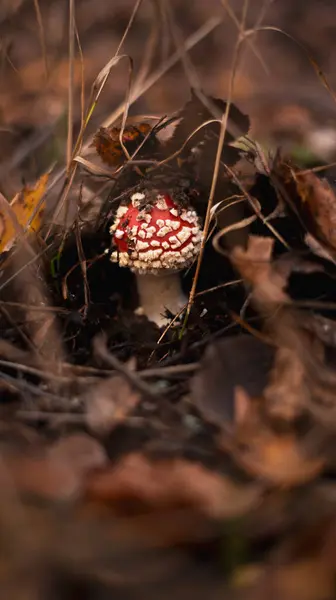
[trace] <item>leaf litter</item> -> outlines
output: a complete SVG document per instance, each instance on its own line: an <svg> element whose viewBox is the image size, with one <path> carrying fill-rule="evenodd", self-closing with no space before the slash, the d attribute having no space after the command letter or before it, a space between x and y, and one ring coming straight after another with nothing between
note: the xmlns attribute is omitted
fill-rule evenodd
<svg viewBox="0 0 336 600"><path fill-rule="evenodd" d="M6 598L20 598L16 582L20 574L29 597L68 598L78 595L89 598L185 596L249 598L270 597L309 600L333 598L335 574L335 402L335 238L333 225L336 202L332 184L316 174L303 171L280 153L267 164L257 145L240 143L249 135L250 119L232 102L211 98L198 89L191 90L191 98L177 114L159 117L156 124L125 119L133 96L130 87L121 124L103 124L93 139L93 147L110 169L81 169L90 162L75 154L82 148L82 130L65 185L53 215L76 190L74 220L65 226L43 219L48 172L31 188L26 186L9 204L3 196L0 209L0 314L1 334L0 477L1 483L0 522L5 550L0 579ZM199 271L193 266L180 278L184 290L190 292L197 272L198 286L187 323L172 317L165 334L136 311L137 293L133 275L109 261L112 244L109 228L118 209L134 189L161 189L162 185L178 191L181 205L189 196L202 219L207 215L209 195L213 202L214 227L206 243ZM94 177L104 176L103 193L90 218L81 214L82 188L94 195L98 187ZM213 168L225 110L228 122L219 162L217 187L213 188ZM103 79L122 56L118 54L101 72ZM231 198L239 198L239 210L226 211ZM242 228L245 235L226 235ZM250 168L244 180L244 164Z"/></svg>

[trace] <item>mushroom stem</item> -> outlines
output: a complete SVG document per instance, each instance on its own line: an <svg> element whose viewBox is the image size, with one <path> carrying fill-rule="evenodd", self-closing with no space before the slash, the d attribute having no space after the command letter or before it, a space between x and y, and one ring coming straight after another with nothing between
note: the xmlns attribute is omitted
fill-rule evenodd
<svg viewBox="0 0 336 600"><path fill-rule="evenodd" d="M154 322L160 327L167 325L169 320L165 316L165 312L167 308L174 315L179 312L188 301L182 290L179 275L177 271L164 274L136 274L136 276L141 312L146 315L149 320Z"/></svg>

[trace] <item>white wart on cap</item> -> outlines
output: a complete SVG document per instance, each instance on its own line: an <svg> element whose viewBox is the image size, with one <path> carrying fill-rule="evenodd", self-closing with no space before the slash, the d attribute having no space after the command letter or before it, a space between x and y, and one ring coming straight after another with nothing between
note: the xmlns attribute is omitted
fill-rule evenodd
<svg viewBox="0 0 336 600"><path fill-rule="evenodd" d="M115 221L110 229L116 249L112 254L111 260L140 274L158 274L167 270L175 271L188 267L199 254L202 237L202 232L199 219L196 212L190 207L185 208L177 205L168 193L158 193L147 205L145 193L138 192L133 194L128 205L121 205L117 212Z"/></svg>

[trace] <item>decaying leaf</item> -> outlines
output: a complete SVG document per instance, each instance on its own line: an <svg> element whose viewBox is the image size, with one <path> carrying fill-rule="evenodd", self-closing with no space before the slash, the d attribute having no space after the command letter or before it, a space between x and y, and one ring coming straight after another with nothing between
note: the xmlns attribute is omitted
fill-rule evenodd
<svg viewBox="0 0 336 600"><path fill-rule="evenodd" d="M84 434L74 434L60 440L48 448L35 447L29 452L17 452L10 455L0 457L0 480L3 493L8 489L8 485L14 486L19 495L28 495L50 501L71 501L77 499L83 487L85 478L88 472L104 465L106 458L104 451L97 441Z"/></svg>
<svg viewBox="0 0 336 600"><path fill-rule="evenodd" d="M191 146L195 147L198 143L218 138L218 134L219 130L218 123L213 122L208 124L197 132L195 131L200 127L207 122L221 119L226 109L226 102L220 99L204 95L203 93L201 99L195 90L191 90L191 98L185 105L178 115L180 120L175 129L172 139L172 143L178 147L185 143L185 141L194 131L196 132L191 141ZM249 117L241 112L234 104L231 104L228 117L228 124L226 138L226 144L235 140L248 133L250 125Z"/></svg>
<svg viewBox="0 0 336 600"><path fill-rule="evenodd" d="M300 172L298 168L286 163L279 157L275 161L270 175L270 179L282 203L290 212L295 213L306 232L306 242L313 252L330 260L335 261L336 245L336 198L335 191L326 179L322 179L312 172Z"/></svg>
<svg viewBox="0 0 336 600"><path fill-rule="evenodd" d="M252 295L253 299L259 308L266 309L274 308L275 305L282 305L288 303L288 297L284 291L287 282L287 278L282 272L275 270L271 262L271 259L274 242L272 238L257 236L249 236L248 245L246 250L239 246L233 248L230 257L233 264L239 271L244 280L252 287Z"/></svg>
<svg viewBox="0 0 336 600"><path fill-rule="evenodd" d="M16 195L6 208L4 197L0 205L0 253L10 250L18 238L18 228L21 227L23 231L36 232L40 229L43 214L45 206L42 199L45 192L49 174L43 174L33 188L26 186Z"/></svg>
<svg viewBox="0 0 336 600"><path fill-rule="evenodd" d="M251 297L252 301L265 318L265 329L275 348L276 352L268 383L263 392L263 396L267 400L266 410L270 416L286 420L294 420L303 412L311 395L311 383L309 375L314 357L320 358L320 348L303 328L304 319L303 315L292 307L288 296L284 291L291 268L291 263L282 261L272 262L271 258L274 241L270 238L250 236L246 250L239 247L234 248L231 254L231 260L247 283L252 287Z"/></svg>
<svg viewBox="0 0 336 600"><path fill-rule="evenodd" d="M111 127L107 128L101 127L95 135L93 140L93 144L102 160L111 167L116 167L125 162L127 158L123 149L120 143L120 136L121 130L117 127ZM137 126L133 125L127 125L123 132L122 141L129 154L132 155L145 140L146 150L150 154L150 150L154 151L158 143L156 139L155 135L151 135L151 126L146 123L139 123ZM146 141L148 136L149 143Z"/></svg>
<svg viewBox="0 0 336 600"><path fill-rule="evenodd" d="M267 402L267 408L268 414L288 421L293 420L299 416L306 405L306 400L310 396L310 392L306 375L306 366L302 357L298 352L299 344L299 339L296 347L281 346L277 349L273 367L270 374L270 379L264 391L264 396Z"/></svg>
<svg viewBox="0 0 336 600"><path fill-rule="evenodd" d="M268 375L274 359L274 348L251 336L241 335L224 339L208 346L201 363L201 369L194 377L191 384L192 398L197 407L207 419L219 425L235 418L235 390L237 385L243 386L252 397L261 395L268 381Z"/></svg>
<svg viewBox="0 0 336 600"><path fill-rule="evenodd" d="M333 598L334 590L334 571L327 565L323 561L320 557L306 557L305 559L274 565L249 565L238 570L234 578L233 584L243 593L246 600L251 600L255 598L262 600L271 597L277 600L325 600Z"/></svg>
<svg viewBox="0 0 336 600"><path fill-rule="evenodd" d="M145 507L149 510L158 510L177 509L182 507L196 510L201 514L217 519L231 519L243 515L252 509L259 500L261 489L258 484L236 484L226 476L207 470L201 465L182 459L150 460L140 454L130 454L121 459L117 464L90 478L87 489L87 495L89 499L107 503L119 513L131 506Z"/></svg>
<svg viewBox="0 0 336 600"><path fill-rule="evenodd" d="M87 395L87 420L89 427L93 430L101 433L110 431L113 427L127 419L128 415L138 404L140 400L140 396L128 383L122 376L117 375L100 382L90 389Z"/></svg>
<svg viewBox="0 0 336 600"><path fill-rule="evenodd" d="M300 485L315 478L323 469L325 465L324 459L306 447L304 438L300 439L293 432L279 433L272 429L264 415L263 410L265 403L264 398L251 400L243 389L237 387L236 394L236 402L240 409L239 419L232 437L229 442L224 435L222 439L223 448L228 449L236 462L249 474L276 486L288 487Z"/></svg>
<svg viewBox="0 0 336 600"><path fill-rule="evenodd" d="M295 174L295 179L298 193L302 203L302 209L304 214L312 227L311 233L327 246L327 249L336 252L336 199L335 192L327 181L319 178L312 172L308 172L304 174Z"/></svg>

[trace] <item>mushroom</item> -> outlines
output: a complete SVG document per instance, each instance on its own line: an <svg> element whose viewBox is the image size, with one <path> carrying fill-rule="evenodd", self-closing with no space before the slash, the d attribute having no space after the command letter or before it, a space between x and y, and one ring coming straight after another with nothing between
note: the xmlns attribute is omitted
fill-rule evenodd
<svg viewBox="0 0 336 600"><path fill-rule="evenodd" d="M179 271L190 266L199 253L202 239L202 232L196 211L190 206L181 206L174 201L172 193L151 190L150 192L134 192L128 203L120 205L117 211L115 220L110 229L116 249L111 256L112 262L118 262L121 267L128 267L135 273L142 312L160 327L167 324L166 308L173 314L178 313L187 301L181 287Z"/></svg>

